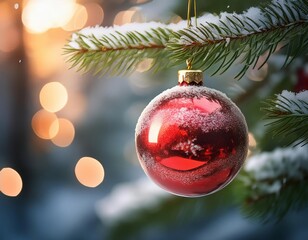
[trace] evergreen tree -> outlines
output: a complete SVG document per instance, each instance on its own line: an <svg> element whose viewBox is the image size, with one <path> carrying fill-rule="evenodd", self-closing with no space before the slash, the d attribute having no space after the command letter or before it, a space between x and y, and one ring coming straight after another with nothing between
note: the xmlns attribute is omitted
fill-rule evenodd
<svg viewBox="0 0 308 240"><path fill-rule="evenodd" d="M206 14L189 23L183 21L167 24L154 22L146 23L134 23L122 26L86 28L74 34L64 49L72 66L78 66L78 70L104 75L122 75L131 74L144 60L151 59L151 71L155 74L160 71L165 71L173 67L182 68L187 59L195 69L200 69L214 76L237 70L235 78L243 81L251 71L259 71L268 63L270 70L266 78L260 82L250 82L246 87L245 93L240 93L232 98L240 107L246 116L250 131L255 134L258 145L252 151L247 163L235 182L225 190L207 198L189 200L178 198L161 199L158 212L163 213L165 221L172 223L175 209L184 208L182 219L199 217L203 210L208 212L224 203L219 199L227 197L242 206L243 212L249 216L255 216L264 221L281 219L291 210L300 209L306 206L308 201L308 101L307 83L308 23L308 0L273 0L239 13ZM115 227L113 233L119 238L120 229L130 229L131 234L134 234L134 226L141 222L146 225L157 221L156 213L142 210L133 222L124 220ZM265 123L263 117L267 117L267 131L260 130ZM177 11L181 15L184 3ZM202 2L199 9L203 9L205 3ZM206 9L213 7L209 4ZM296 81L291 80L295 75ZM198 211L193 210L198 206ZM232 9L238 11L244 9Z"/></svg>

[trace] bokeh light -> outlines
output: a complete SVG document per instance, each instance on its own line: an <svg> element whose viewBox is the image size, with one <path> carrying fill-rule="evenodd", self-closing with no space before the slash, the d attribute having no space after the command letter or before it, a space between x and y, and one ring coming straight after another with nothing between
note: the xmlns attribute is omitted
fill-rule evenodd
<svg viewBox="0 0 308 240"><path fill-rule="evenodd" d="M96 187L100 184L101 184L104 179L105 174L104 169L101 163L97 160L93 158L89 157L82 157L77 163L75 167L75 174L78 181L85 186L90 187Z"/></svg>
<svg viewBox="0 0 308 240"><path fill-rule="evenodd" d="M56 112L62 109L66 104L68 100L68 96L66 88L60 83L58 82L50 82L43 86L43 88L41 89L39 97L40 97L40 102L43 108L48 111L51 112Z"/></svg>
<svg viewBox="0 0 308 240"><path fill-rule="evenodd" d="M54 77L56 73L66 73L68 77L70 76L67 72L68 66L64 63L63 56L63 48L65 40L68 38L70 33L62 31L53 31L45 34L29 34L28 32L24 32L24 39L25 49L27 53L29 72L33 78L31 78L31 81L39 81L41 84L41 79L50 79Z"/></svg>
<svg viewBox="0 0 308 240"><path fill-rule="evenodd" d="M68 23L62 27L64 30L69 31L75 31L85 27L86 22L87 24L88 15L86 7L80 4L76 4L75 6L75 10L73 15Z"/></svg>
<svg viewBox="0 0 308 240"><path fill-rule="evenodd" d="M0 172L0 190L3 194L7 196L14 197L18 196L22 189L23 183L22 184L22 179L18 172L11 168L3 168Z"/></svg>
<svg viewBox="0 0 308 240"><path fill-rule="evenodd" d="M183 20L179 15L175 15L171 17L173 18L170 19L170 23L178 24L177 23Z"/></svg>
<svg viewBox="0 0 308 240"><path fill-rule="evenodd" d="M70 145L73 141L75 136L75 129L73 123L68 120L63 118L59 118L57 122L56 120L51 126L51 129L56 129L58 123L58 131L57 133L51 140L56 146L61 147L66 147Z"/></svg>
<svg viewBox="0 0 308 240"><path fill-rule="evenodd" d="M268 65L266 62L262 67L261 69L256 69L258 68L251 69L247 72L247 76L250 80L257 81L261 81L265 79L268 73Z"/></svg>
<svg viewBox="0 0 308 240"><path fill-rule="evenodd" d="M249 133L248 135L249 145L250 148L255 148L257 145L254 135L250 132Z"/></svg>
<svg viewBox="0 0 308 240"><path fill-rule="evenodd" d="M5 53L10 52L17 48L20 43L20 35L17 28L16 23L14 19L14 15L13 10L8 3L4 2L0 2L0 7L0 51Z"/></svg>
<svg viewBox="0 0 308 240"><path fill-rule="evenodd" d="M134 13L134 11L122 11L120 12L119 12L116 16L114 20L114 25L122 25L126 23L130 23L133 15Z"/></svg>
<svg viewBox="0 0 308 240"><path fill-rule="evenodd" d="M255 81L261 81L265 79L268 74L268 63L266 63L262 66L266 58L265 56L261 56L258 60L258 61L255 67L250 67L248 71L247 72L247 76L250 80Z"/></svg>
<svg viewBox="0 0 308 240"><path fill-rule="evenodd" d="M29 32L34 33L42 33L52 28L62 27L62 26L66 25L73 15L75 7L75 0L29 0L25 6L22 15L22 21L25 26Z"/></svg>
<svg viewBox="0 0 308 240"><path fill-rule="evenodd" d="M145 96L148 92L153 90L153 87L157 85L158 84L157 81L150 81L152 80L141 75L136 75L132 78L128 78L129 82L131 88L134 93L141 96Z"/></svg>
<svg viewBox="0 0 308 240"><path fill-rule="evenodd" d="M139 72L145 72L149 70L152 66L154 61L152 58L147 58L145 59L140 62L139 63L137 66L136 71Z"/></svg>
<svg viewBox="0 0 308 240"><path fill-rule="evenodd" d="M131 9L124 11L119 12L116 16L114 20L114 25L122 25L127 23L136 22L144 22L144 18L142 14L139 10L135 8L131 8Z"/></svg>
<svg viewBox="0 0 308 240"><path fill-rule="evenodd" d="M44 139L50 139L56 136L58 132L59 128L59 123L56 114L47 111L43 109L35 113L35 114L32 119L32 128L36 135L41 138Z"/></svg>
<svg viewBox="0 0 308 240"><path fill-rule="evenodd" d="M103 21L104 17L104 12L102 8L99 4L95 3L88 3L84 5L87 11L87 15L88 15L87 21L84 27L91 26L101 25Z"/></svg>
<svg viewBox="0 0 308 240"><path fill-rule="evenodd" d="M254 133L249 132L248 135L248 150L247 157L250 157L255 149L257 145L257 143L253 134Z"/></svg>

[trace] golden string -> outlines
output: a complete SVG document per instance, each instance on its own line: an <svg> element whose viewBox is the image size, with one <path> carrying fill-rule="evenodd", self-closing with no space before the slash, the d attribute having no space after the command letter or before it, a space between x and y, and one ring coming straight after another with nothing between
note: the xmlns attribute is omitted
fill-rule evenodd
<svg viewBox="0 0 308 240"><path fill-rule="evenodd" d="M187 13L187 26L189 29L192 25L191 20L191 10L192 0L188 0ZM197 7L196 0L194 0L193 5L194 3L194 14L195 22L195 26L196 28L198 24L197 21Z"/></svg>
<svg viewBox="0 0 308 240"><path fill-rule="evenodd" d="M188 28L192 27L191 20L191 8L192 0L188 0L187 13L187 28ZM195 27L198 27L197 16L197 7L196 0L194 0L193 5L194 3L194 13L195 23ZM187 68L188 70L192 69L192 61L194 60L190 59L187 59L186 64L187 64Z"/></svg>
<svg viewBox="0 0 308 240"><path fill-rule="evenodd" d="M195 26L196 28L198 24L197 21L197 9L196 0L194 0L194 8L195 22Z"/></svg>
<svg viewBox="0 0 308 240"><path fill-rule="evenodd" d="M188 28L191 27L191 18L190 14L191 10L191 0L188 0L187 15L187 26Z"/></svg>

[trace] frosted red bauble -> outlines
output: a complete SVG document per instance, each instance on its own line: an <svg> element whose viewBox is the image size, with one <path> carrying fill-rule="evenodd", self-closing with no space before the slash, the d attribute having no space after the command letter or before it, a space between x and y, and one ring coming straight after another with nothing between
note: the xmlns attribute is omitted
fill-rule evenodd
<svg viewBox="0 0 308 240"><path fill-rule="evenodd" d="M157 184L164 189L174 194L189 197L205 196L223 188L236 176L244 162L247 154L248 144L248 135L247 126L244 117L238 107L223 93L201 86L177 86L162 93L152 100L142 113L136 127L136 148L138 157L142 167L148 176Z"/></svg>

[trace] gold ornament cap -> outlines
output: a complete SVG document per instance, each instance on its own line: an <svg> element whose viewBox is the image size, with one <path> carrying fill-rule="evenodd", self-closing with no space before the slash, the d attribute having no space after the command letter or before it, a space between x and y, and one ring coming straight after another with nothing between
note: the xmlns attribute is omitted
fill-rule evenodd
<svg viewBox="0 0 308 240"><path fill-rule="evenodd" d="M194 85L194 84L198 85L202 85L203 79L203 72L200 70L179 70L178 73L178 83L181 84L185 83L188 85Z"/></svg>

